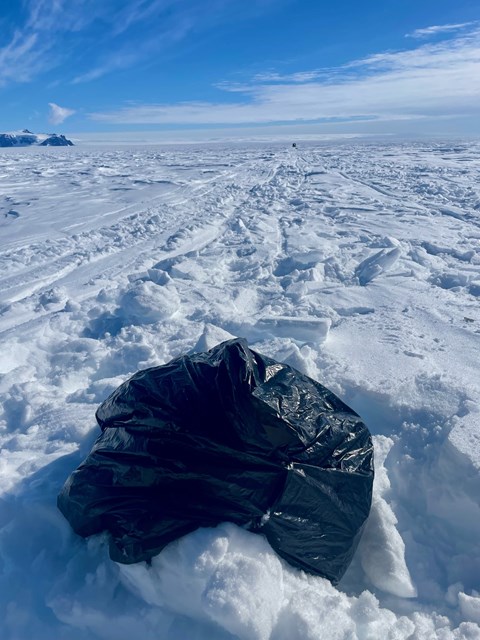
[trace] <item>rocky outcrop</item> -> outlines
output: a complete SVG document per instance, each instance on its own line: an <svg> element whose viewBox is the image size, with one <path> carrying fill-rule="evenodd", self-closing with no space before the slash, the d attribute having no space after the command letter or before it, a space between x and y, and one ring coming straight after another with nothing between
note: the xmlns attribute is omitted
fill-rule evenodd
<svg viewBox="0 0 480 640"><path fill-rule="evenodd" d="M62 134L35 134L26 129L25 129L20 132L4 133L0 133L0 147L13 147L37 145L40 146L73 146L73 143Z"/></svg>
<svg viewBox="0 0 480 640"><path fill-rule="evenodd" d="M40 143L40 146L73 146L73 143L63 135L53 134L46 139Z"/></svg>

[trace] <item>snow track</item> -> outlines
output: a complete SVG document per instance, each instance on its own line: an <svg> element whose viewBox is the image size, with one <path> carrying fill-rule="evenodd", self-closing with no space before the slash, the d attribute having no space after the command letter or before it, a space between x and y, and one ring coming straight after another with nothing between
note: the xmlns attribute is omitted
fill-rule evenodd
<svg viewBox="0 0 480 640"><path fill-rule="evenodd" d="M16 640L126 638L294 639L346 638L440 639L480 638L480 386L478 380L480 336L480 172L477 145L417 144L312 146L290 150L280 146L185 148L11 150L1 153L0 206L0 403L0 626L2 638ZM118 567L108 560L103 536L86 542L74 536L54 506L57 490L89 449L96 432L94 413L99 403L134 371L165 362L182 353L209 348L232 335L246 336L254 349L290 364L325 384L361 414L375 436L377 474L373 512L355 560L339 587L295 571L277 558L263 540L229 525L194 533L164 551L151 566Z"/></svg>

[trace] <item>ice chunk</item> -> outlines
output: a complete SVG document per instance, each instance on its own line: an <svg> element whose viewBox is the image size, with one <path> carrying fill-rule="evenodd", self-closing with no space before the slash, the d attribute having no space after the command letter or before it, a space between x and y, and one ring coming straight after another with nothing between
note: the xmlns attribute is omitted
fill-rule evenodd
<svg viewBox="0 0 480 640"><path fill-rule="evenodd" d="M180 304L180 299L175 288L168 284L164 286L159 286L150 281L135 283L123 296L121 300L121 311L127 319L136 324L152 324L156 322L169 319L179 308Z"/></svg>
<svg viewBox="0 0 480 640"><path fill-rule="evenodd" d="M136 595L149 604L160 606L168 611L206 622L214 622L234 636L247 640L268 640L283 603L283 575L281 562L263 537L250 533L231 524L224 524L214 529L200 529L188 536L170 545L159 555L153 558L151 564L119 565L123 583Z"/></svg>
<svg viewBox="0 0 480 640"><path fill-rule="evenodd" d="M396 527L397 519L391 507L384 497L390 487L390 482L384 464L385 459L390 449L393 445L393 440L384 436L375 436L374 441L375 461L376 477L375 475L372 506L370 514L366 524L364 533L358 549L362 567L374 586L388 593L404 598L411 598L417 595L416 589L412 582L405 560L405 544Z"/></svg>
<svg viewBox="0 0 480 640"><path fill-rule="evenodd" d="M398 246L390 250L383 249L360 263L355 270L355 274L359 281L360 285L364 286L383 273L391 268L397 261L401 255L401 250Z"/></svg>
<svg viewBox="0 0 480 640"><path fill-rule="evenodd" d="M207 351L227 340L233 339L236 336L234 336L225 330L211 323L205 323L203 331L192 351L193 353Z"/></svg>
<svg viewBox="0 0 480 640"><path fill-rule="evenodd" d="M456 419L455 424L449 435L449 441L458 451L467 457L470 462L476 469L480 470L480 411L476 411L476 407L473 407L474 410L462 417Z"/></svg>
<svg viewBox="0 0 480 640"><path fill-rule="evenodd" d="M302 342L324 342L327 338L331 324L330 318L299 317L279 316L263 317L256 323L255 327L263 332L279 337L291 338Z"/></svg>

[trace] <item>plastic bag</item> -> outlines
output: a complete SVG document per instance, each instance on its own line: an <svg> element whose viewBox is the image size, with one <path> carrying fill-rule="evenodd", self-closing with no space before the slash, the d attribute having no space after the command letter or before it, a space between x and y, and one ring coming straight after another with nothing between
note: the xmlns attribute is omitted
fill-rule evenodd
<svg viewBox="0 0 480 640"><path fill-rule="evenodd" d="M200 527L212 527L226 520L265 535L276 552L294 566L337 582L345 571L353 555L370 508L373 478L373 450L370 434L358 415L326 388L291 367L251 351L243 338L225 342L205 353L179 357L165 365L138 372L114 392L98 409L96 416L102 432L85 461L69 477L58 498L58 506L78 535L87 536L106 530L110 533L110 555L115 562L130 563L146 560L159 553L166 544Z"/></svg>

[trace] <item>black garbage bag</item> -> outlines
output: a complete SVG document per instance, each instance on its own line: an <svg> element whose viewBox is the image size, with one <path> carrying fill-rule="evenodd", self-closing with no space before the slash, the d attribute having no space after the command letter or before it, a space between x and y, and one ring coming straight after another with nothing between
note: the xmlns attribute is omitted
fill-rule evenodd
<svg viewBox="0 0 480 640"><path fill-rule="evenodd" d="M110 533L110 555L113 560L127 564L149 559L170 542L200 527L209 527L227 521L264 534L276 552L294 566L337 582L345 571L353 555L370 508L373 478L373 452L370 434L358 415L326 388L296 370L250 350L243 338L225 342L206 353L179 357L165 365L140 371L117 389L98 409L96 416L102 432L85 461L68 478L58 498L58 506L78 535L87 536L106 530Z"/></svg>

